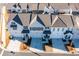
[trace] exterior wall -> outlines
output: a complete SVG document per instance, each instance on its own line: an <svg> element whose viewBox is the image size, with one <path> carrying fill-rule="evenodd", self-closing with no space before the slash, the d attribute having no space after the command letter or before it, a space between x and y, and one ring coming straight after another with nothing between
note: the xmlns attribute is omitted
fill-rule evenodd
<svg viewBox="0 0 79 59"><path fill-rule="evenodd" d="M59 31L58 28L51 28L51 32L52 32L50 36L50 38L64 38L64 33L67 29L71 30L73 28L69 28L59 27Z"/></svg>
<svg viewBox="0 0 79 59"><path fill-rule="evenodd" d="M43 35L43 31L30 31L30 34L28 34L32 37L37 38L41 38Z"/></svg>
<svg viewBox="0 0 79 59"><path fill-rule="evenodd" d="M19 24L12 20L8 23L8 31L9 31L11 35L16 36L20 36L20 37L24 35L20 32L23 30L23 26L19 25ZM12 30L14 29L10 27L11 23L11 22L15 22L17 25L17 30Z"/></svg>
<svg viewBox="0 0 79 59"><path fill-rule="evenodd" d="M51 28L51 33L52 31L50 38L62 38L63 34L62 28L60 28L58 32L57 28Z"/></svg>
<svg viewBox="0 0 79 59"><path fill-rule="evenodd" d="M79 39L79 29L74 29L73 32L74 32L73 39Z"/></svg>
<svg viewBox="0 0 79 59"><path fill-rule="evenodd" d="M59 27L59 30L56 26L56 28L52 27L51 30L52 34L51 32L50 38L63 38L64 36L64 32L68 29L72 30L71 29L73 28L69 28ZM10 26L12 21L13 22L15 21L11 20L8 24L8 29L11 35L19 37L23 37L25 35L20 32L23 30L23 26L20 25L16 23L17 25L17 30L13 30ZM37 37L35 38L39 38L43 37L44 33L43 35L43 31L34 31L30 30L29 36L33 37L33 38ZM78 39L79 37L79 29L73 29L73 34L74 32L73 37L73 39Z"/></svg>

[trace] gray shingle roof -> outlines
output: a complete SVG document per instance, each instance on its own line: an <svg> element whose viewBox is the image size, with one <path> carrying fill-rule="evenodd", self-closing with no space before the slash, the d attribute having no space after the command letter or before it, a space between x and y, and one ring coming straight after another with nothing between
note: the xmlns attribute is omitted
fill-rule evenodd
<svg viewBox="0 0 79 59"><path fill-rule="evenodd" d="M50 15L44 15L43 14L39 15L39 16L45 25L46 27L50 27L51 26L51 22Z"/></svg>
<svg viewBox="0 0 79 59"><path fill-rule="evenodd" d="M67 27L73 27L73 23L75 28L76 27L78 26L76 22L76 17L78 17L79 17L79 16L74 16L73 14L72 18L70 15L58 15L59 18L58 19L56 22L56 24L55 22L52 26L57 27L65 27L67 24ZM70 3L70 5L69 7L67 3L51 3L50 5L54 7L54 8L61 9L67 9L71 7L73 9L77 9L75 8L79 9L79 4L78 3L74 4L76 3ZM22 22L23 26L29 26L29 22L30 22L34 19L33 18L37 15L36 14L32 14L32 16L31 21L30 20L30 14L24 14L26 13L22 14L19 14L20 19ZM46 27L47 27L51 26L51 20L49 15L44 14L40 14L38 15L39 17L42 21ZM36 10L37 8L37 4L35 3L31 3L33 4L29 3L24 3L26 4L22 3L20 4L23 10L23 7L25 9L27 5L28 4L29 6L32 10ZM7 3L3 4L5 3L1 4L0 5L1 8L3 5L6 5L7 9L10 9L14 4L13 3L9 4L11 3L5 4ZM44 7L47 6L47 3L43 4L45 3L40 3L39 5L39 9L42 10L44 10ZM16 15L17 14L11 13L9 17L9 18L8 22L13 19ZM57 15L52 15L52 22L53 22L56 16ZM73 22L72 20L73 18ZM77 19L78 19L79 18L77 18ZM63 24L63 22L64 22L64 23Z"/></svg>
<svg viewBox="0 0 79 59"><path fill-rule="evenodd" d="M53 25L51 26L54 27L66 27L65 23L59 18L57 18L57 19Z"/></svg>
<svg viewBox="0 0 79 59"><path fill-rule="evenodd" d="M23 26L29 26L30 16L30 14L19 14L19 16L22 22Z"/></svg>
<svg viewBox="0 0 79 59"><path fill-rule="evenodd" d="M17 15L13 13L11 13L10 15L9 13L9 18L7 23L11 21L12 19L13 21L13 18Z"/></svg>
<svg viewBox="0 0 79 59"><path fill-rule="evenodd" d="M59 16L63 22L68 26L66 27L73 27L72 19L74 19L70 17L72 16L68 15L61 15Z"/></svg>
<svg viewBox="0 0 79 59"><path fill-rule="evenodd" d="M39 10L44 10L45 6L47 6L47 3L43 4L45 3L40 3L39 8Z"/></svg>
<svg viewBox="0 0 79 59"><path fill-rule="evenodd" d="M13 18L14 21L21 25L23 25L21 20L18 14Z"/></svg>
<svg viewBox="0 0 79 59"><path fill-rule="evenodd" d="M69 7L67 3L51 3L50 6L51 4L54 8L59 9L68 9Z"/></svg>
<svg viewBox="0 0 79 59"><path fill-rule="evenodd" d="M30 28L33 24L35 24L36 21L42 25L42 26L46 26L45 25L41 19L37 14L33 19L30 24ZM36 25L37 25L37 24L36 23ZM38 25L38 27L39 27L39 26Z"/></svg>

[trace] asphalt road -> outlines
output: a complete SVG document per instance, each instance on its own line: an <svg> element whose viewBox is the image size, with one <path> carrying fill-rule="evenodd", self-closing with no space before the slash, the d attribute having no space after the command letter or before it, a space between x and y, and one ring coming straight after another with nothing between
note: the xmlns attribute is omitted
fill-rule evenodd
<svg viewBox="0 0 79 59"><path fill-rule="evenodd" d="M2 50L0 47L0 55Z"/></svg>

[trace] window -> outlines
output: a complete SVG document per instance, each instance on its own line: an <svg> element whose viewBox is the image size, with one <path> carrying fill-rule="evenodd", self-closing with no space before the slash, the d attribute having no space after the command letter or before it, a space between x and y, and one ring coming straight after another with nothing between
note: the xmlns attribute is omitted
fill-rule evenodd
<svg viewBox="0 0 79 59"><path fill-rule="evenodd" d="M49 27L45 27L45 29L49 29Z"/></svg>
<svg viewBox="0 0 79 59"><path fill-rule="evenodd" d="M37 30L40 31L44 29L41 27L31 27L30 30L35 30L33 31Z"/></svg>
<svg viewBox="0 0 79 59"><path fill-rule="evenodd" d="M62 28L62 31L64 31L64 28Z"/></svg>
<svg viewBox="0 0 79 59"><path fill-rule="evenodd" d="M12 30L17 30L17 24L15 22L11 22L11 23L10 27L14 29Z"/></svg>
<svg viewBox="0 0 79 59"><path fill-rule="evenodd" d="M17 30L17 27L14 27L13 30Z"/></svg>
<svg viewBox="0 0 79 59"><path fill-rule="evenodd" d="M67 29L70 30L70 28Z"/></svg>
<svg viewBox="0 0 79 59"><path fill-rule="evenodd" d="M53 31L55 31L55 28L53 28Z"/></svg>
<svg viewBox="0 0 79 59"><path fill-rule="evenodd" d="M23 26L24 29L28 29L28 26Z"/></svg>
<svg viewBox="0 0 79 59"><path fill-rule="evenodd" d="M59 28L57 28L57 31L59 31Z"/></svg>

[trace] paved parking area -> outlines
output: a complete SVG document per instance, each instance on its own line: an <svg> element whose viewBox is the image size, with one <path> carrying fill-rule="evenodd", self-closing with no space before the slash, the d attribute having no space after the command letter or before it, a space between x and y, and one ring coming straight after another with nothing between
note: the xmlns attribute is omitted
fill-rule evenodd
<svg viewBox="0 0 79 59"><path fill-rule="evenodd" d="M0 54L2 50L0 47Z"/></svg>

